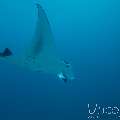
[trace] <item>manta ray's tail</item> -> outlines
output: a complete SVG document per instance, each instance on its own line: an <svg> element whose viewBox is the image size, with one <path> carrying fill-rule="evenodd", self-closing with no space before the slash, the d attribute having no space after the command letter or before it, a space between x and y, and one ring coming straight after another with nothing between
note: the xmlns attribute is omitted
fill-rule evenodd
<svg viewBox="0 0 120 120"><path fill-rule="evenodd" d="M1 53L0 51L0 57L5 57L13 55L12 54L11 50L9 48L5 48L3 52Z"/></svg>

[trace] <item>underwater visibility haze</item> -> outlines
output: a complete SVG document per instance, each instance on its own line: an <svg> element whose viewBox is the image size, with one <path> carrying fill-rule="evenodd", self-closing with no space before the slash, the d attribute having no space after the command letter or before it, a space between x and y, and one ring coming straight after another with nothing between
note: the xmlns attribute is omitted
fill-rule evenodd
<svg viewBox="0 0 120 120"><path fill-rule="evenodd" d="M40 0L36 1L32 0L22 0L18 1L14 0L8 1L1 0L0 3L0 120L88 120L89 111L88 106L98 104L103 107L114 106L120 107L120 50L120 2L116 0L73 0L62 0L58 1L54 0ZM101 114L97 119L101 118L104 120L108 118L112 118L113 116L108 115L104 116ZM118 119L115 115L114 119Z"/></svg>

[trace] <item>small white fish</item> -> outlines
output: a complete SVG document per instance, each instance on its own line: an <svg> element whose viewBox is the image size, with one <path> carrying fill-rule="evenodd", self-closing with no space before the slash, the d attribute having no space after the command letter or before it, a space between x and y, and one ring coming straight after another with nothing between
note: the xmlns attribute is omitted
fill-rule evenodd
<svg viewBox="0 0 120 120"><path fill-rule="evenodd" d="M33 71L37 71L54 74L60 79L65 81L63 82L68 82L74 79L74 74L73 76L72 68L71 64L65 62L60 59L57 54L55 48L53 35L51 29L51 27L46 14L44 10L43 9L40 4L36 4L37 6L38 13L38 17L36 25L36 28L33 39L31 44L28 48L24 54L19 57L14 55L12 51L8 48L5 49L3 53L0 53L0 57L3 59L5 59L21 66L29 69Z"/></svg>

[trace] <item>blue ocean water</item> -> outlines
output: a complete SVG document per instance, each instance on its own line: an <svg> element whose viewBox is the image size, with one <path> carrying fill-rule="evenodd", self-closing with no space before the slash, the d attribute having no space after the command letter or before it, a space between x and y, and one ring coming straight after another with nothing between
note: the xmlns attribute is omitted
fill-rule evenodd
<svg viewBox="0 0 120 120"><path fill-rule="evenodd" d="M1 52L5 47L11 48L14 52L18 52L18 54L24 49L26 44L30 41L34 32L35 25L37 17L36 12L35 3L38 2L42 5L47 14L49 21L51 25L55 40L56 47L59 54L61 56L66 60L71 62L73 66L74 72L76 79L72 83L72 85L66 84L59 80L54 76L43 73L34 72L25 70L4 61L0 60L0 120L88 120L88 104L98 104L106 106L120 106L120 46L120 6L120 2L117 0L65 0L58 0L60 1L52 0L41 0L37 1L31 0L22 0L18 1L14 0L0 0L0 48Z"/></svg>

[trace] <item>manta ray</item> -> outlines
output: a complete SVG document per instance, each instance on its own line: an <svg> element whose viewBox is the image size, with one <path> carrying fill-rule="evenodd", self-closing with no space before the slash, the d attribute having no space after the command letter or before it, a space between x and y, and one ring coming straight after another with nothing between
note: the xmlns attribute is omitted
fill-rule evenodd
<svg viewBox="0 0 120 120"><path fill-rule="evenodd" d="M19 56L14 55L14 53L11 49L6 47L3 52L0 53L0 58L16 64L20 66L28 69L34 71L43 72L53 74L57 76L58 78L62 80L66 83L74 79L72 68L72 65L67 62L64 61L66 60L61 60L56 51L56 49L54 43L54 38L52 32L51 27L46 14L44 10L41 6L40 4L36 4L37 10L37 18L35 32L31 41L32 41L28 48L27 46L26 49L26 50L23 54L18 57Z"/></svg>

